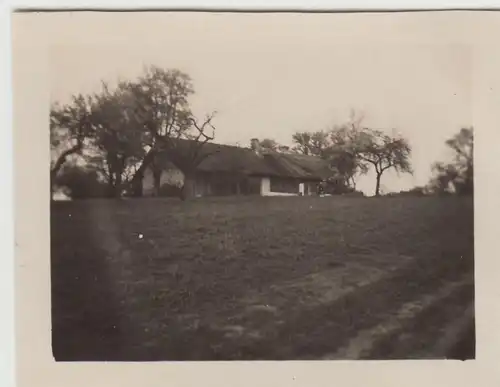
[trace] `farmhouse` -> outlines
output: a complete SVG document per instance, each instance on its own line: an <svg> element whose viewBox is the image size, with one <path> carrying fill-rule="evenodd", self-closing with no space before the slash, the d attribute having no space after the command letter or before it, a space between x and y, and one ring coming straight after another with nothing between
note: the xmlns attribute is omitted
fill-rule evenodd
<svg viewBox="0 0 500 387"><path fill-rule="evenodd" d="M258 141L254 139L250 148L246 148L212 143L206 143L201 149L204 158L197 167L189 187L191 196L257 195L268 196L277 196L310 195L316 192L317 184L323 180L332 176L332 171L327 162L318 157L298 154L280 153L260 148ZM142 184L144 196L159 196L158 187L167 185L181 187L184 183L184 174L170 162L162 162L163 168L153 173L152 167L146 170ZM189 140L183 140L188 144Z"/></svg>

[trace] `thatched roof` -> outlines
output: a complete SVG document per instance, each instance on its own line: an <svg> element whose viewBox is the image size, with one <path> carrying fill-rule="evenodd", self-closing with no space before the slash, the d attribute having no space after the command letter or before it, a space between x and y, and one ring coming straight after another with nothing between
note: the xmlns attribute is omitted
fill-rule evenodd
<svg viewBox="0 0 500 387"><path fill-rule="evenodd" d="M285 176L308 179L317 180L325 179L332 176L333 172L330 168L327 162L319 157L299 154L293 154L272 152L263 156L268 164L272 166L274 170L278 171L280 176Z"/></svg>
<svg viewBox="0 0 500 387"><path fill-rule="evenodd" d="M201 153L206 156L196 169L201 172L215 172L240 173L251 176L288 177L309 180L321 180L332 176L332 171L326 161L318 157L306 155L296 154L280 153L266 150L259 153L249 148L240 147L213 143L205 143L201 149ZM185 148L189 153L189 147L194 145L191 141L183 140L181 145L176 147L178 152ZM164 157L168 159L168 155L165 152Z"/></svg>

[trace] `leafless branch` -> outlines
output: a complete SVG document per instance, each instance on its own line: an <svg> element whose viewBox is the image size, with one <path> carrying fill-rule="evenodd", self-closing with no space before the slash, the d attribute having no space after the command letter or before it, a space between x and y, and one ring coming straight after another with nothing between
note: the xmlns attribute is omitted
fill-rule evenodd
<svg viewBox="0 0 500 387"><path fill-rule="evenodd" d="M202 137L204 138L204 142L206 142L214 139L215 137L215 128L212 124L212 120L215 116L215 112L206 117L205 121L203 122L201 126L198 123L194 117L189 118L194 128L197 130L198 134L196 137L196 141L197 141ZM205 132L207 126L211 128L212 128L212 136L207 135Z"/></svg>
<svg viewBox="0 0 500 387"><path fill-rule="evenodd" d="M55 178L62 166L66 161L67 158L72 155L78 153L82 150L83 144L83 139L79 137L77 139L77 143L72 147L63 152L58 158L54 165L51 169L51 178Z"/></svg>

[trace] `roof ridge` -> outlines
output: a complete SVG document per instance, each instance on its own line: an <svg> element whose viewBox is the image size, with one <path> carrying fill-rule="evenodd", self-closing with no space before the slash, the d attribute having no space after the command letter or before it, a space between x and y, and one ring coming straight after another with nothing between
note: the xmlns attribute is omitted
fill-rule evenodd
<svg viewBox="0 0 500 387"><path fill-rule="evenodd" d="M208 144L216 146L227 147L236 149L251 150L251 148L249 147L245 147L237 145L227 144L220 143L211 141L210 140L205 143L206 144ZM196 142L197 140L192 139L180 138L173 139L177 141L192 142Z"/></svg>

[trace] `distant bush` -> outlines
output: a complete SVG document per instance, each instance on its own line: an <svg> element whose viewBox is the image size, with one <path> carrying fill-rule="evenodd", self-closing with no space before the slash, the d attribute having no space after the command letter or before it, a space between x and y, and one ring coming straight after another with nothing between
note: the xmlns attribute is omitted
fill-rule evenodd
<svg viewBox="0 0 500 387"><path fill-rule="evenodd" d="M433 164L432 168L434 175L430 181L428 187L432 193L441 196L451 195L449 194L464 196L474 195L474 159L473 155L474 143L473 128L463 128L454 136L446 141L446 145L453 150L455 155L452 162L437 162Z"/></svg>
<svg viewBox="0 0 500 387"><path fill-rule="evenodd" d="M365 197L365 195L362 191L358 191L354 190L354 191L346 193L341 194L342 196L347 197Z"/></svg>
<svg viewBox="0 0 500 387"><path fill-rule="evenodd" d="M72 199L102 198L107 196L108 192L108 185L100 180L98 172L92 169L78 166L76 165L66 165L59 173L55 180L55 186L59 187L63 192Z"/></svg>
<svg viewBox="0 0 500 387"><path fill-rule="evenodd" d="M357 191L353 188L347 185L344 180L338 179L330 179L324 186L324 193L332 195L348 195L352 194L363 195L363 192Z"/></svg>
<svg viewBox="0 0 500 387"><path fill-rule="evenodd" d="M417 197L420 197L428 195L428 193L425 187L415 187L409 190L403 190L399 192L392 192L384 196L392 197L407 196Z"/></svg>
<svg viewBox="0 0 500 387"><path fill-rule="evenodd" d="M181 187L176 186L171 184L165 183L160 186L159 192L159 196L164 197L179 197L181 192Z"/></svg>

